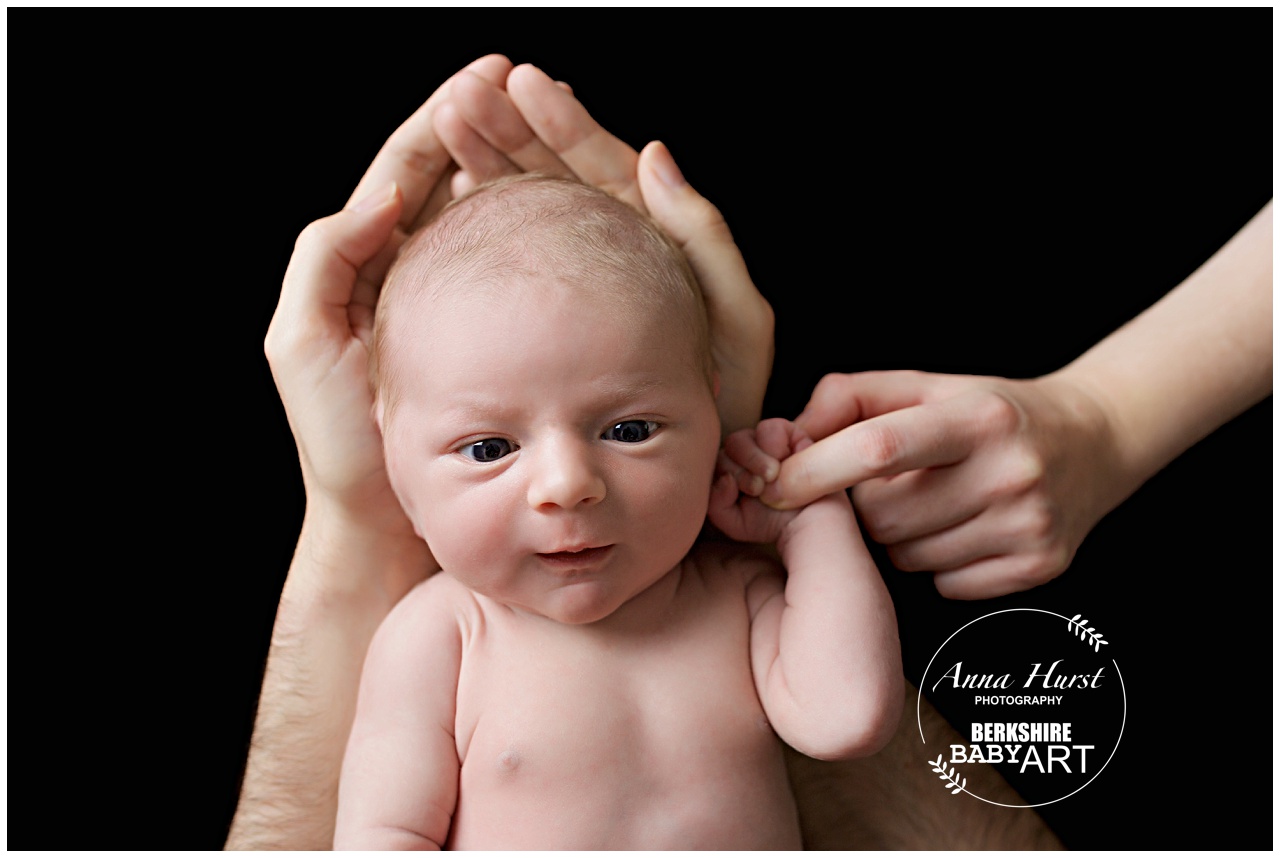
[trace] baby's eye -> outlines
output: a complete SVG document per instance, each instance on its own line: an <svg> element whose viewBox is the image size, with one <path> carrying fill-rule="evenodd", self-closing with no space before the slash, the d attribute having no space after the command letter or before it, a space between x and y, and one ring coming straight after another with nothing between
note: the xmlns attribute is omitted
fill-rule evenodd
<svg viewBox="0 0 1280 858"><path fill-rule="evenodd" d="M517 449L510 441L500 438L489 438L478 441L463 448L459 451L466 457L481 463L494 462L508 455Z"/></svg>
<svg viewBox="0 0 1280 858"><path fill-rule="evenodd" d="M628 420L619 423L604 432L601 437L606 440L611 440L626 443L638 443L647 439L658 427L657 422L642 420Z"/></svg>

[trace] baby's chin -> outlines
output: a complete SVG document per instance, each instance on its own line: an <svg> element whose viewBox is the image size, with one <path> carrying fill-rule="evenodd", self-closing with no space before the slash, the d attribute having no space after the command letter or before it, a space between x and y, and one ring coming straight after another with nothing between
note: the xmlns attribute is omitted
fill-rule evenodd
<svg viewBox="0 0 1280 858"><path fill-rule="evenodd" d="M572 593L568 598L560 598L551 604L540 606L541 610L535 611L543 617L562 624L583 626L602 621L615 614L622 604L615 600L595 598L581 598ZM591 585L576 585L582 590Z"/></svg>
<svg viewBox="0 0 1280 858"><path fill-rule="evenodd" d="M597 581L584 581L559 588L539 605L512 606L523 612L536 615L555 622L567 625L584 626L603 621L616 614L630 599L632 595L623 595Z"/></svg>

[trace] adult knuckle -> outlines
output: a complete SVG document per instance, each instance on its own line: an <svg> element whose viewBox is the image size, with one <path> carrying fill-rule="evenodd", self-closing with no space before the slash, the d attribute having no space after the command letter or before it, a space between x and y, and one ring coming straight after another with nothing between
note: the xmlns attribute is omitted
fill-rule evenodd
<svg viewBox="0 0 1280 858"><path fill-rule="evenodd" d="M276 329L273 323L268 329L268 331L263 341L263 351L266 358L270 364L274 364L277 359L278 351L278 334L275 333Z"/></svg>
<svg viewBox="0 0 1280 858"><path fill-rule="evenodd" d="M694 212L694 217L700 232L704 233L707 237L717 242L734 243L734 238L726 220L718 207L710 201L704 198L700 198Z"/></svg>
<svg viewBox="0 0 1280 858"><path fill-rule="evenodd" d="M1064 540L1058 540L1050 548L1046 555L1048 580L1058 576L1067 570L1073 561L1075 552L1071 545Z"/></svg>
<svg viewBox="0 0 1280 858"><path fill-rule="evenodd" d="M298 338L298 332L296 326L290 325L286 326L273 321L264 340L264 353L271 367L277 368L284 364L297 350Z"/></svg>
<svg viewBox="0 0 1280 858"><path fill-rule="evenodd" d="M1026 446L1016 445L1011 447L1002 466L1001 473L996 485L996 494L1000 496L1019 496L1035 492L1043 487L1047 476L1047 465L1042 456L1036 451Z"/></svg>
<svg viewBox="0 0 1280 858"><path fill-rule="evenodd" d="M1016 434L1021 428L1023 420L1023 411L1014 401L998 390L988 389L978 394L974 409L974 415L980 427L989 434L1004 436Z"/></svg>
<svg viewBox="0 0 1280 858"><path fill-rule="evenodd" d="M320 219L309 223L301 230L294 244L295 255L304 255L313 251L318 248L327 246L329 242L327 219Z"/></svg>
<svg viewBox="0 0 1280 858"><path fill-rule="evenodd" d="M901 571L921 571L913 565L912 553L909 549L899 545L890 545L886 547L886 554L893 565Z"/></svg>
<svg viewBox="0 0 1280 858"><path fill-rule="evenodd" d="M874 508L864 510L859 508L861 522L873 540L884 545L891 545L897 541L901 530L899 525L891 515L880 509Z"/></svg>
<svg viewBox="0 0 1280 858"><path fill-rule="evenodd" d="M837 397L842 397L848 380L848 375L843 373L828 373L822 377L814 388L813 398L821 402L825 402Z"/></svg>
<svg viewBox="0 0 1280 858"><path fill-rule="evenodd" d="M419 175L430 175L442 169L446 163L443 154L423 151L411 141L412 132L406 126L402 126L391 134L386 143L386 150L392 156L409 172Z"/></svg>
<svg viewBox="0 0 1280 858"><path fill-rule="evenodd" d="M1062 557L1059 552L1051 548L1033 553L1026 558L1026 562L1014 569L1012 580L1020 590L1027 590L1047 583L1059 575L1066 567Z"/></svg>
<svg viewBox="0 0 1280 858"><path fill-rule="evenodd" d="M1058 516L1053 506L1044 500L1038 500L1028 504L1023 516L1022 529L1027 538L1042 549L1055 541L1058 529Z"/></svg>
<svg viewBox="0 0 1280 858"><path fill-rule="evenodd" d="M754 316L758 333L772 338L776 324L776 313L771 303L757 291L755 300L756 310Z"/></svg>

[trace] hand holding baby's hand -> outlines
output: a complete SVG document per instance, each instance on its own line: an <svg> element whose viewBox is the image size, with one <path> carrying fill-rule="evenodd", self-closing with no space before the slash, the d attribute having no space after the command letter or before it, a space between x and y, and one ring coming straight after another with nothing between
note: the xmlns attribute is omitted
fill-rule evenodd
<svg viewBox="0 0 1280 858"><path fill-rule="evenodd" d="M743 429L729 435L719 456L716 479L712 487L709 516L712 523L729 537L742 542L765 543L777 542L786 527L806 509L775 510L759 501L758 497L768 483L778 475L781 461L811 445L813 441L796 423L782 418L771 418L762 421L753 429Z"/></svg>

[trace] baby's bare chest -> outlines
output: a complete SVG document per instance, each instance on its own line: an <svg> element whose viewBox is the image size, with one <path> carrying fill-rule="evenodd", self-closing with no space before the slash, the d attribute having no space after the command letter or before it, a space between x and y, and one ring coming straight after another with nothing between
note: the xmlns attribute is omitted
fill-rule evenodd
<svg viewBox="0 0 1280 858"><path fill-rule="evenodd" d="M749 818L765 819L772 828L786 829L790 801L780 747L756 696L750 665L748 620L745 605L709 600L644 634L595 634L588 630L491 625L465 652L458 690L456 735L462 768L454 834L489 833L502 824L522 833L558 825L542 842L550 848L613 848L634 838L655 848L699 848L692 844L706 833L709 845L721 844L727 827L734 837L750 833Z"/></svg>
<svg viewBox="0 0 1280 858"><path fill-rule="evenodd" d="M544 764L562 767L566 759L623 761L640 754L673 753L690 744L702 748L718 743L752 742L771 733L756 694L750 668L748 627L745 608L737 612L712 607L703 618L688 618L643 634L597 634L593 630L513 624L486 629L486 637L465 652L458 689L457 736L464 765L492 763L496 769L534 769Z"/></svg>

